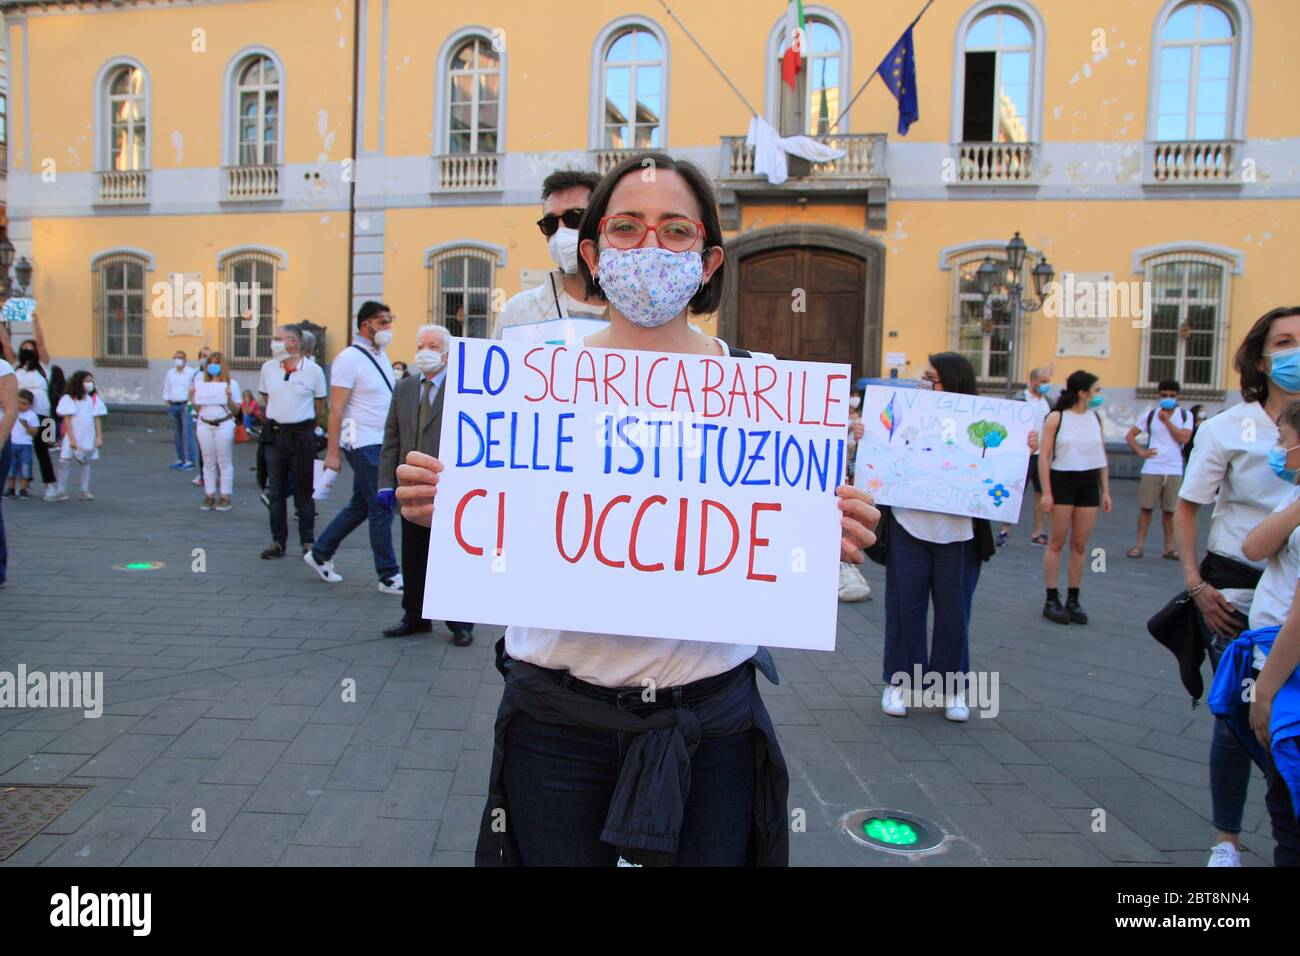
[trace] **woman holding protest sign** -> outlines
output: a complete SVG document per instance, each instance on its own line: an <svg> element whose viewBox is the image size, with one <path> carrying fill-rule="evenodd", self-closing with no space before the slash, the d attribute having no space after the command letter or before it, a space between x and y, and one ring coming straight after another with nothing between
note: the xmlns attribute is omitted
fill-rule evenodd
<svg viewBox="0 0 1300 956"><path fill-rule="evenodd" d="M755 645L666 640L510 626L497 652L506 685L498 716L492 774L478 842L478 865L613 865L620 856L634 863L678 865L785 865L788 861L787 774L771 721L756 686L755 668L776 679L771 656ZM586 339L588 347L747 358L749 354L691 328L687 316L715 311L722 293L724 251L717 205L708 177L697 167L658 152L629 156L605 176L590 197L579 231L580 268L589 294L609 301L611 325ZM397 496L406 520L429 526L442 462L414 451L397 470ZM865 492L842 485L836 490L843 531L841 558L860 563L879 516Z"/></svg>
<svg viewBox="0 0 1300 956"><path fill-rule="evenodd" d="M946 719L959 722L970 719L965 678L969 671L969 625L981 564L995 553L993 534L987 519L893 506L887 519L890 523L886 556L886 626L882 676L887 685L882 698L883 713L904 718L909 704L922 700L922 684L942 684ZM967 395L977 395L975 372L969 360L957 352L931 354L919 384L922 388ZM930 603L934 606L933 638L927 654L927 620ZM1027 435L1031 452L1037 449L1037 433L1032 431Z"/></svg>
<svg viewBox="0 0 1300 956"><path fill-rule="evenodd" d="M1044 489L1040 505L1049 517L1049 540L1042 562L1047 594L1042 616L1058 624L1086 624L1088 619L1079 602L1085 554L1100 509L1109 513L1111 504L1103 427L1097 410L1103 402L1098 376L1080 369L1071 374L1051 413L1043 422L1043 448L1039 456L1040 483ZM1067 575L1067 601L1062 607L1058 590L1060 562L1067 538L1070 544Z"/></svg>

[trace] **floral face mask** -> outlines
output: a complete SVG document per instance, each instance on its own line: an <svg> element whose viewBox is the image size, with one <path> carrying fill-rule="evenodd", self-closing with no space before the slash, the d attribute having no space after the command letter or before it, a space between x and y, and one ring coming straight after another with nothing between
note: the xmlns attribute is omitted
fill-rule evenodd
<svg viewBox="0 0 1300 956"><path fill-rule="evenodd" d="M656 247L643 247L625 250L606 248L600 251L598 281L604 296L618 312L639 326L650 328L662 325L681 313L702 285L703 266L701 252L676 252Z"/></svg>

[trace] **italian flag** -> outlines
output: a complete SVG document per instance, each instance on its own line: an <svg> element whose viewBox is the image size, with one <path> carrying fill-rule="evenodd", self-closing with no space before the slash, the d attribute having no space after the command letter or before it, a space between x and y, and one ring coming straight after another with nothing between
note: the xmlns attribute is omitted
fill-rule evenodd
<svg viewBox="0 0 1300 956"><path fill-rule="evenodd" d="M790 0L787 11L786 26L787 48L782 60L782 78L793 90L796 86L796 77L799 71L803 69L803 62L806 57L806 36L804 10L802 0Z"/></svg>

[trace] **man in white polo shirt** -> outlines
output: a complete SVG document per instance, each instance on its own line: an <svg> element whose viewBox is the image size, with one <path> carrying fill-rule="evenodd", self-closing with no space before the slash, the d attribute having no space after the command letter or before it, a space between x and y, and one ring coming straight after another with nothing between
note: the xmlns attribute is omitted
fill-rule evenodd
<svg viewBox="0 0 1300 956"><path fill-rule="evenodd" d="M325 411L326 380L322 369L303 355L301 331L293 326L281 326L274 331L271 343L272 358L263 364L260 375L259 390L266 413L265 436L265 453L268 476L270 521L273 543L260 554L263 559L281 558L286 551L288 529L286 500L289 475L292 469L300 542L305 554L314 542L315 507L312 497L316 448L315 428Z"/></svg>
<svg viewBox="0 0 1300 956"><path fill-rule="evenodd" d="M1155 510L1160 508L1163 517L1164 545L1162 557L1177 561L1173 516L1179 499L1184 469L1182 447L1191 438L1193 421L1190 412L1178 406L1180 386L1176 380L1168 379L1158 383L1159 406L1145 410L1126 435L1127 444L1143 460L1139 489L1139 513L1136 545L1126 553L1129 558L1142 558L1146 538ZM1137 442L1141 434L1146 434L1145 448Z"/></svg>
<svg viewBox="0 0 1300 956"><path fill-rule="evenodd" d="M163 395L171 422L177 459L170 467L174 470L193 470L197 458L194 425L187 409L190 389L199 370L188 366L186 352L177 349L173 357L173 367L168 369L164 376Z"/></svg>
<svg viewBox="0 0 1300 956"><path fill-rule="evenodd" d="M368 522L370 541L380 593L402 595L403 581L391 541L392 506L377 498L380 453L395 380L385 347L391 342L394 318L387 304L367 300L358 310L356 339L338 353L331 366L330 409L325 467L339 470L341 448L353 471L353 494L303 559L324 582L335 583L343 579L334 569L332 558L345 537L364 522Z"/></svg>

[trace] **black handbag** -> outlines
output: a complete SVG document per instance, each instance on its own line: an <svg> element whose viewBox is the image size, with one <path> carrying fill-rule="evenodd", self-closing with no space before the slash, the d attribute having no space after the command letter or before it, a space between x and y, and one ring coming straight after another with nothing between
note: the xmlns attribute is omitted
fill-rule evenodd
<svg viewBox="0 0 1300 956"><path fill-rule="evenodd" d="M881 516L874 531L876 538L875 542L865 552L867 557L873 562L882 566L886 564L889 543L890 527L892 521L891 508L886 505L876 505Z"/></svg>

